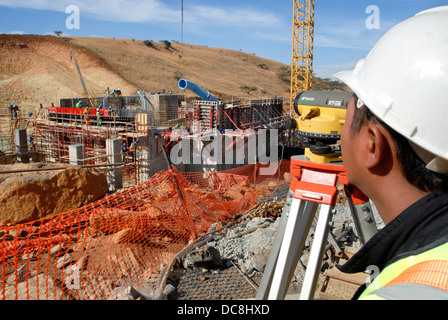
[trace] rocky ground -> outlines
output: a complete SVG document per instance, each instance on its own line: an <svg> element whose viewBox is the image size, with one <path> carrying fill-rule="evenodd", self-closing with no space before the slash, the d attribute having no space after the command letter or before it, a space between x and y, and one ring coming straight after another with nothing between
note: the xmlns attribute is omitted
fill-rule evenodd
<svg viewBox="0 0 448 320"><path fill-rule="evenodd" d="M173 286L168 298L173 300L208 299L218 300L249 299L255 298L278 226L280 221L281 217L263 216L246 216L237 223L231 226L213 234L209 241L190 254L183 257L171 274L168 283ZM288 295L295 295L299 293L301 288L314 231L312 226L302 256L294 274ZM354 231L354 226L349 208L344 201L340 201L336 207L337 211L333 218L332 234L336 236L344 230L351 227ZM333 268L341 260L328 250L322 266L317 286L321 286L328 271ZM341 248L354 252L360 247L355 232L351 231L338 242ZM281 203L286 197L287 190L283 189L270 203ZM382 222L373 206L377 227L382 228ZM210 231L219 226L213 225Z"/></svg>
<svg viewBox="0 0 448 320"><path fill-rule="evenodd" d="M281 214L289 188L289 184L283 184L273 195L260 199L258 205L250 210L241 214L237 220L231 221L226 224L216 223L211 226L206 234L201 236L202 242L181 254L166 274L168 279L161 279L164 275L163 270L140 287L124 286L115 288L109 299L158 299L181 300L222 300L251 299L255 298L281 218ZM333 222L330 233L335 237L350 228L355 229L349 209L342 196L336 206L336 212L333 216ZM308 262L309 250L312 243L314 230L312 226L300 262L296 269L288 292L288 296L296 297L301 288L306 266ZM327 249L318 282L319 287L324 282L327 276L342 257L331 250ZM350 231L338 241L338 245L345 251L355 252L360 245L354 231ZM21 177L21 185L27 180L28 184L36 183L35 176L28 176L24 173ZM4 188L13 183L5 178L0 182L0 186ZM375 216L378 227L382 228L382 222L373 206ZM50 179L56 179L57 175L46 173ZM348 289L346 296L352 294L353 286ZM64 295L61 290L60 296Z"/></svg>

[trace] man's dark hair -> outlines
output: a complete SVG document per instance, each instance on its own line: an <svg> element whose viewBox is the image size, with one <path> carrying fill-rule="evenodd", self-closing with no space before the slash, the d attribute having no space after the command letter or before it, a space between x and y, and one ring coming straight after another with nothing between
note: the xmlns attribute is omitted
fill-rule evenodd
<svg viewBox="0 0 448 320"><path fill-rule="evenodd" d="M350 134L354 134L358 133L364 124L372 121L381 124L389 133L393 139L397 152L397 158L402 168L404 175L409 183L424 191L431 192L440 189L448 190L448 176L441 175L426 168L426 164L419 157L411 146L406 138L391 128L385 123L378 118L364 105L360 108L356 107L357 103L357 99L355 95L355 109L352 122L350 129Z"/></svg>

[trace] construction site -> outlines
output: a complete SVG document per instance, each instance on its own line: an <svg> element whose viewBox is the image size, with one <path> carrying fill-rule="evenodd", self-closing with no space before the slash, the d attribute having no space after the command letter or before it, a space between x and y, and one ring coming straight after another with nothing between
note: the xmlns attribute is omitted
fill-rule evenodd
<svg viewBox="0 0 448 320"><path fill-rule="evenodd" d="M277 96L227 99L210 89L212 85L179 77L174 88L162 89L156 92L140 89L126 91L110 86L100 95L91 93L75 49L69 48L72 76L82 87L82 95L60 97L59 101L35 103L28 109L10 100L0 110L0 300L224 300L257 299L270 252L290 191L290 184L296 174L290 155L308 155L295 111L297 94L312 89L312 70L314 14L314 1L296 1L294 5L293 40L290 92L287 97ZM313 298L330 300L347 299L367 280L368 274L343 275L334 267L354 254L364 241L350 212L343 187L339 183L335 202L339 214L334 216L314 285ZM310 225L303 250L284 290L287 299L296 299L301 291L318 222L316 218ZM307 132L306 143L322 141ZM322 139L329 145L337 142L336 135ZM377 225L382 223L372 209ZM9 39L1 44L6 51Z"/></svg>

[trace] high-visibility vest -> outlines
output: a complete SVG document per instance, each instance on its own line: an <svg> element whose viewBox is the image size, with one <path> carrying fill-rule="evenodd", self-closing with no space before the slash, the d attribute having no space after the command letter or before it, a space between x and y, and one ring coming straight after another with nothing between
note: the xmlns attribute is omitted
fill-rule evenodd
<svg viewBox="0 0 448 320"><path fill-rule="evenodd" d="M387 300L392 299L405 300L448 299L448 242L422 253L410 256L397 261L386 267L372 282L360 296L358 300Z"/></svg>

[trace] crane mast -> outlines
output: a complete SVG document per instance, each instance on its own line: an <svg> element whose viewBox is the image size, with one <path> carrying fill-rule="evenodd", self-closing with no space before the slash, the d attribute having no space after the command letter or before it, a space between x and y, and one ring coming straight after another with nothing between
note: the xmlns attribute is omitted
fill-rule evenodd
<svg viewBox="0 0 448 320"><path fill-rule="evenodd" d="M70 48L71 55L73 60L74 60L75 64L78 73L79 79L80 77L81 84L83 88L83 97L88 98L90 102L92 107L95 107L96 105L95 101L89 95L82 75L76 58L74 52L72 48Z"/></svg>
<svg viewBox="0 0 448 320"><path fill-rule="evenodd" d="M291 78L290 101L290 110L293 110L294 100L297 94L303 91L310 90L312 86L313 70L313 53L314 31L314 10L315 0L293 0L294 4L293 15L292 50Z"/></svg>

